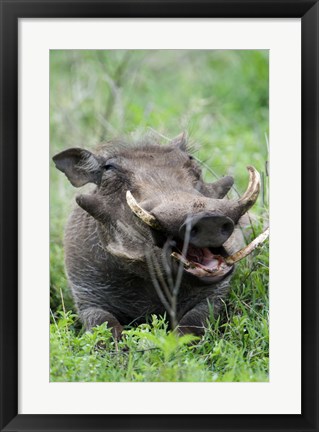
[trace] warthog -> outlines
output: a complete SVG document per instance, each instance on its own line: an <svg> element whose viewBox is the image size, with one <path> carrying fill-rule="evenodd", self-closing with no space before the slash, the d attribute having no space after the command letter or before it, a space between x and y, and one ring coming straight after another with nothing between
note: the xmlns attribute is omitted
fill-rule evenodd
<svg viewBox="0 0 319 432"><path fill-rule="evenodd" d="M76 201L78 205L70 216L66 229L65 240L65 260L68 279L79 315L87 329L107 321L115 337L120 335L124 325L142 322L148 314L163 315L168 309L170 318L182 333L202 334L210 313L218 314L224 298L228 292L230 279L234 267L229 255L234 252L232 242L235 227L239 220L256 201L260 186L259 175L254 168L248 166L250 177L249 185L243 196L235 201L225 197L233 184L233 178L228 175L211 184L203 182L200 166L188 152L186 139L183 134L165 146L145 140L137 145L131 146L111 143L100 147L96 154L81 148L71 148L56 155L53 159L57 168L65 174L73 186L80 187L88 183L97 185L91 193L78 195Z"/></svg>

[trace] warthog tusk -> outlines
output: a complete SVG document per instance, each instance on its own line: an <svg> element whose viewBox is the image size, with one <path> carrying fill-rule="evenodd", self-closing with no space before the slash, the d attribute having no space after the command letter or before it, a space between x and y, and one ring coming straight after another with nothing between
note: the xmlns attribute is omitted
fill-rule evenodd
<svg viewBox="0 0 319 432"><path fill-rule="evenodd" d="M244 194L238 201L238 203L241 209L241 213L242 215L248 211L255 203L258 197L260 189L260 175L256 169L255 168L251 166L247 166L247 170L249 171L249 183L247 189Z"/></svg>
<svg viewBox="0 0 319 432"><path fill-rule="evenodd" d="M153 228L158 230L161 229L160 225L155 217L145 210L138 204L133 196L130 191L126 191L126 197L127 203L134 214L145 223Z"/></svg>
<svg viewBox="0 0 319 432"><path fill-rule="evenodd" d="M265 231L258 236L249 244L231 256L225 258L224 260L227 265L232 265L249 255L250 253L260 245L268 238L269 234L269 226Z"/></svg>

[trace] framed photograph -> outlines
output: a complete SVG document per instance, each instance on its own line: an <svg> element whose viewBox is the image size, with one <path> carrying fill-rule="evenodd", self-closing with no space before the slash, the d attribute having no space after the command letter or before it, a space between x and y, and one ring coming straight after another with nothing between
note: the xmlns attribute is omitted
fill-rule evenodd
<svg viewBox="0 0 319 432"><path fill-rule="evenodd" d="M57 1L2 1L1 132L1 431L61 430L155 430L159 431L208 430L318 430L318 396L317 247L318 32L318 1L161 2Z"/></svg>

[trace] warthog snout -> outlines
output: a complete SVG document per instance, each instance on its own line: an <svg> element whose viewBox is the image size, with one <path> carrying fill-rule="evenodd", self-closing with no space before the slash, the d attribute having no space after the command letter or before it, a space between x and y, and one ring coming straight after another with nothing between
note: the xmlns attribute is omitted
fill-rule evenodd
<svg viewBox="0 0 319 432"><path fill-rule="evenodd" d="M186 230L189 229L189 242L195 246L202 248L205 247L218 247L222 246L232 233L234 229L234 223L230 218L220 215L212 215L204 212L187 218L181 227L180 234L181 239L184 239Z"/></svg>

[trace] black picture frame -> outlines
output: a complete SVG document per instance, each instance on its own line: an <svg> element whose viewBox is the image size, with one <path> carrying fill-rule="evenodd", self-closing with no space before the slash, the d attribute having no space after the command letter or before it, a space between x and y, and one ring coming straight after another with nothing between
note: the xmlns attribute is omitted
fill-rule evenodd
<svg viewBox="0 0 319 432"><path fill-rule="evenodd" d="M318 261L318 138L319 44L319 1L309 0L202 0L198 1L176 0L102 0L98 1L82 0L44 0L40 1L20 0L0 0L1 22L1 143L0 147L1 177L0 207L1 213L1 258L0 263L1 293L0 305L1 363L0 427L2 431L145 431L313 431L319 430L318 413L319 400L318 387L318 335L318 305L318 272L316 268ZM219 18L301 18L302 28L302 242L302 414L298 415L18 415L18 408L18 174L18 22L19 18L62 18L100 17L138 17ZM283 284L285 272L291 269L283 269Z"/></svg>

